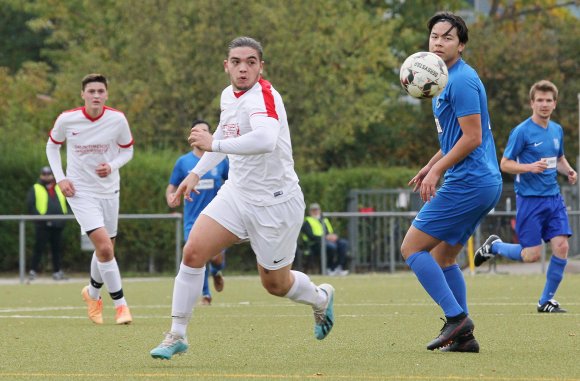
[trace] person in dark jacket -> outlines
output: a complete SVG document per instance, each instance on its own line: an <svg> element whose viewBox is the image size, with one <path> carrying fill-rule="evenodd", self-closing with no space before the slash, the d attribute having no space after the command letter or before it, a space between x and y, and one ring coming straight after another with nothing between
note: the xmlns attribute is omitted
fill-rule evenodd
<svg viewBox="0 0 580 381"><path fill-rule="evenodd" d="M44 220L35 222L35 241L32 260L31 269L29 273L29 279L34 281L40 269L41 259L47 243L50 243L52 258L53 272L52 276L54 280L61 280L65 279L63 271L61 269L62 247L62 235L66 220L60 219L53 220ZM46 166L41 169L40 177L37 182L30 189L27 196L27 205L28 213L32 215L62 215L67 214L68 210L65 196L62 193L56 182L50 167Z"/></svg>

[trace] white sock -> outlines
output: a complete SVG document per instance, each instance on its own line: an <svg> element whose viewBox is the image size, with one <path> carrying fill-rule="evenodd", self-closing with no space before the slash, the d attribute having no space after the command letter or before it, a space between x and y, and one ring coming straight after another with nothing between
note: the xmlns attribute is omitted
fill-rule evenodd
<svg viewBox="0 0 580 381"><path fill-rule="evenodd" d="M98 261L96 256L96 252L93 252L90 269L90 276L95 282L103 284L103 280L97 264ZM100 288L94 287L89 281L89 287L88 292L90 297L95 300L98 300L100 296Z"/></svg>
<svg viewBox="0 0 580 381"><path fill-rule="evenodd" d="M182 337L186 336L187 327L192 315L194 306L201 294L205 275L205 266L202 268L192 268L181 263L179 271L175 279L174 284L172 304L172 321L171 332Z"/></svg>
<svg viewBox="0 0 580 381"><path fill-rule="evenodd" d="M288 293L284 296L298 303L306 304L315 307L323 306L327 299L327 294L314 284L307 275L299 271L291 270L294 277L294 282Z"/></svg>
<svg viewBox="0 0 580 381"><path fill-rule="evenodd" d="M111 261L107 262L97 262L97 266L99 270L102 277L103 281L107 288L109 293L112 294L122 292L122 285L120 273L115 257ZM127 304L125 299L126 298L122 297L117 299L113 299L115 307Z"/></svg>

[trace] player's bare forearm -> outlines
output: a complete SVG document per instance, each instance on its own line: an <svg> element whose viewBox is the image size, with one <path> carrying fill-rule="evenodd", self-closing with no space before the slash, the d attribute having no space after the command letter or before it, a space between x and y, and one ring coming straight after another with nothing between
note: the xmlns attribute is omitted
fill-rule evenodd
<svg viewBox="0 0 580 381"><path fill-rule="evenodd" d="M177 187L171 184L169 184L166 189L165 195L167 204L170 208L174 208L178 206L179 206L180 200L178 197L177 202L174 199L174 193L176 192L177 188Z"/></svg>

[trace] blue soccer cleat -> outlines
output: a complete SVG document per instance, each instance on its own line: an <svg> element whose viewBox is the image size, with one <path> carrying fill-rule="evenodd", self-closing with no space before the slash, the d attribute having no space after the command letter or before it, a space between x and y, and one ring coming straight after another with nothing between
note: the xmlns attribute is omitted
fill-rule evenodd
<svg viewBox="0 0 580 381"><path fill-rule="evenodd" d="M328 297L327 302L322 308L318 309L313 307L314 313L315 323L314 332L315 336L318 340L322 340L329 334L333 327L334 323L334 295L335 289L329 284L322 284L318 287L326 293Z"/></svg>
<svg viewBox="0 0 580 381"><path fill-rule="evenodd" d="M171 332L167 332L165 338L161 344L149 352L153 358L169 360L175 355L185 354L188 350L189 346L185 337L178 336Z"/></svg>

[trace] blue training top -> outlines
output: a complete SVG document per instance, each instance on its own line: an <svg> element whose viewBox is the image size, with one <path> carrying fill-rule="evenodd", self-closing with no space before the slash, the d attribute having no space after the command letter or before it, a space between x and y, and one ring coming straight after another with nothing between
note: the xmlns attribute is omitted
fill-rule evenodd
<svg viewBox="0 0 580 381"><path fill-rule="evenodd" d="M445 183L450 184L455 183L467 185L471 187L486 187L501 184L502 180L497 159L494 140L492 135L485 88L475 70L460 58L449 70L449 80L442 93L438 96L433 98L432 104L441 150L444 155L448 153L462 136L462 132L457 118L480 113L482 132L482 143L465 158L447 170L444 176Z"/></svg>
<svg viewBox="0 0 580 381"><path fill-rule="evenodd" d="M207 206L216 195L219 189L224 183L228 176L229 165L227 159L223 161L206 173L200 180L196 188L201 193L198 195L193 192L191 194L192 202L184 200L184 217L184 240L186 240L193 225L203 209ZM177 187L195 166L200 160L192 151L178 158L168 183Z"/></svg>
<svg viewBox="0 0 580 381"><path fill-rule="evenodd" d="M508 159L516 161L523 164L529 164L544 159L548 162L548 167L544 172L536 174L530 173L523 173L516 175L514 186L516 193L521 196L553 196L560 193L559 186L557 180L557 160L564 155L563 144L563 130L561 126L553 121L549 121L546 129L532 121L534 120L530 117L517 126L511 131L507 145L503 156Z"/></svg>

